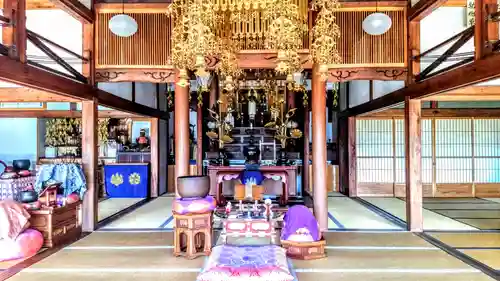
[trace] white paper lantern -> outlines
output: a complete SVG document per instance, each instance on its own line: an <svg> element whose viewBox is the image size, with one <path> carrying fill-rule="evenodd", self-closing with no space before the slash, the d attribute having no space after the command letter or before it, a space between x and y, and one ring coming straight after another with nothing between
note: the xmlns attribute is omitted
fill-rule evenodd
<svg viewBox="0 0 500 281"><path fill-rule="evenodd" d="M392 24L392 22L391 18L387 15L383 13L380 13L376 12L378 13L373 13L367 16L364 20L362 24L362 27L365 32L371 35L379 35L383 34L389 30Z"/></svg>
<svg viewBox="0 0 500 281"><path fill-rule="evenodd" d="M133 35L137 32L138 28L138 26L137 22L133 18L128 15L123 14L119 14L112 17L109 21L109 28L113 34L114 34L120 37L129 37Z"/></svg>

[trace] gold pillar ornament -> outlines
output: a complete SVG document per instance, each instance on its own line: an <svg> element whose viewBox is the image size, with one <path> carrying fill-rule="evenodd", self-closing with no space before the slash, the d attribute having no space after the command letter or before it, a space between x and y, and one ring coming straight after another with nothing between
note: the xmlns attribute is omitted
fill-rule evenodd
<svg viewBox="0 0 500 281"><path fill-rule="evenodd" d="M310 56L313 63L318 64L318 73L322 81L326 81L328 77L328 69L333 65L341 63L341 58L337 49L337 41L340 36L340 29L336 22L335 12L339 8L339 4L337 0L312 0L312 9L319 12L311 32L312 42L310 49Z"/></svg>

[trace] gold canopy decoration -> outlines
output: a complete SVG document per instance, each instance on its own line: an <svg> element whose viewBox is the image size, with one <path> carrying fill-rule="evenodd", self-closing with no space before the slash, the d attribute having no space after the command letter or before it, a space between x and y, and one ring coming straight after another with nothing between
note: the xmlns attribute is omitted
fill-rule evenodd
<svg viewBox="0 0 500 281"><path fill-rule="evenodd" d="M276 61L277 65L275 70L278 75L287 75L289 81L293 81L292 74L302 71L298 53L302 46L302 36L307 30L307 1L301 0L174 0L167 11L172 17L174 24L172 39L172 62L175 67L181 70L179 85L183 86L188 84L188 70L195 71L197 77L206 77L210 75L206 68L205 57L216 56L221 60L217 70L225 78L228 90L236 85L233 81L241 73L238 69L236 54L243 46L263 46L278 53Z"/></svg>
<svg viewBox="0 0 500 281"><path fill-rule="evenodd" d="M315 24L311 31L312 40L312 45L310 48L310 55L313 62L319 64L319 71L323 80L327 79L329 65L342 63L337 47L337 40L340 36L340 29L336 22L335 11L339 8L339 4L337 0L313 0L311 7L314 10L318 11L318 13Z"/></svg>

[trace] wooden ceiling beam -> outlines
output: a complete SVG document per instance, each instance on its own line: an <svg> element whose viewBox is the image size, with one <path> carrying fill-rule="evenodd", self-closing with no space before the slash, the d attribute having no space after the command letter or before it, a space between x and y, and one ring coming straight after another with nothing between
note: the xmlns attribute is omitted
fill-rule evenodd
<svg viewBox="0 0 500 281"><path fill-rule="evenodd" d="M500 101L500 86L470 86L439 94L428 97L421 99L424 101Z"/></svg>
<svg viewBox="0 0 500 281"><path fill-rule="evenodd" d="M440 74L420 82L411 84L406 87L373 100L340 112L339 116L355 116L371 112L383 110L396 105L403 103L406 97L413 99L419 99L468 86L493 79L500 76L500 68L497 67L500 65L500 53L496 53L482 59Z"/></svg>
<svg viewBox="0 0 500 281"><path fill-rule="evenodd" d="M79 1L77 0L49 0L57 7L66 12L75 18L79 20L84 23L91 24L94 22L94 13Z"/></svg>
<svg viewBox="0 0 500 281"><path fill-rule="evenodd" d="M168 120L168 113L139 104L85 84L80 83L72 80L29 65L23 64L4 56L0 56L0 79L11 83L44 91L77 99L86 100L90 100L97 98L100 105L112 108L118 110L134 114L158 118Z"/></svg>
<svg viewBox="0 0 500 281"><path fill-rule="evenodd" d="M47 9L56 9L57 7L52 3L48 0L26 0L26 9L28 10ZM0 7L3 7L4 0L0 0Z"/></svg>
<svg viewBox="0 0 500 281"><path fill-rule="evenodd" d="M82 111L60 110L35 110L31 109L27 110L19 109L0 109L0 118L82 118ZM122 112L115 110L105 110L101 111L98 111L98 118L117 118L121 119L126 118L141 118L141 116L136 115Z"/></svg>
<svg viewBox="0 0 500 281"><path fill-rule="evenodd" d="M409 21L418 21L422 20L422 19L447 2L447 0L420 0L413 6L408 9L408 17Z"/></svg>
<svg viewBox="0 0 500 281"><path fill-rule="evenodd" d="M68 97L54 94L44 91L36 89L24 87L18 87L14 88L0 88L0 102L77 102L81 100L73 98Z"/></svg>

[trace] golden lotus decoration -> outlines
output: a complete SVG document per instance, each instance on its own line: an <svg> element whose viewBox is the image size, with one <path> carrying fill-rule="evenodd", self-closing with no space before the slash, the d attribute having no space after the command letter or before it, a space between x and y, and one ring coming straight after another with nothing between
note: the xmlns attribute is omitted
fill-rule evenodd
<svg viewBox="0 0 500 281"><path fill-rule="evenodd" d="M219 113L218 113L211 109L208 109L210 116L213 120L214 125L213 127L218 130L218 132L212 131L207 132L207 135L211 140L216 141L218 140L219 148L223 147L225 143L232 143L234 140L229 135L234 127L226 121L226 118L222 118L222 114L223 114L220 110L220 105L222 102L218 100L219 108ZM226 114L231 114L232 110L230 108Z"/></svg>

